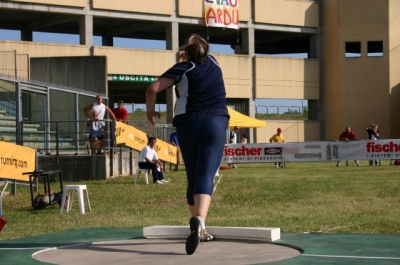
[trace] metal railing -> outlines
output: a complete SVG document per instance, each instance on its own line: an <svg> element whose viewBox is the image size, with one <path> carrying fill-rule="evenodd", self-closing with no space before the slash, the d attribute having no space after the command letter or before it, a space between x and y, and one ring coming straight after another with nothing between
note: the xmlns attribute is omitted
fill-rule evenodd
<svg viewBox="0 0 400 265"><path fill-rule="evenodd" d="M19 130L20 132L17 136L17 143L26 146L36 149L38 155L55 155L55 169L60 169L60 155L84 155L91 156L91 162L87 165L90 169L92 179L96 174L98 167L95 156L99 150L103 152L102 154L108 153L110 157L108 166L110 176L114 175L114 166L113 162L115 143L115 136L113 132L115 131L115 122L108 120L103 120L106 125L106 129L100 133L103 137L97 141L102 141L106 144L103 146L93 146L97 140L88 136L93 134L93 129L90 121L85 120L83 121L69 120L65 121L23 121L19 123ZM90 126L90 130L84 130ZM119 147L120 151L123 148ZM129 150L131 155L131 150Z"/></svg>
<svg viewBox="0 0 400 265"><path fill-rule="evenodd" d="M15 89L10 89L1 84L3 83L11 83L9 82L0 80L0 110L1 110L5 111L4 116L16 116L16 108L15 93Z"/></svg>
<svg viewBox="0 0 400 265"><path fill-rule="evenodd" d="M17 135L17 143L19 144L37 149L39 154L43 154L47 155L54 154L72 154L76 155L83 154L92 154L88 148L90 131L83 132L89 125L87 120L65 120L63 121L21 121L19 125L20 131L19 135ZM107 129L102 132L101 133L106 144L104 149L107 151L111 149L114 145L114 134L110 132L115 131L115 123L110 120L104 120Z"/></svg>
<svg viewBox="0 0 400 265"><path fill-rule="evenodd" d="M280 114L289 113L292 111L294 111L298 113L299 114L304 114L304 110L308 108L306 107L302 106L298 106L278 105L255 105L255 113L258 114ZM263 113L262 110L265 110Z"/></svg>

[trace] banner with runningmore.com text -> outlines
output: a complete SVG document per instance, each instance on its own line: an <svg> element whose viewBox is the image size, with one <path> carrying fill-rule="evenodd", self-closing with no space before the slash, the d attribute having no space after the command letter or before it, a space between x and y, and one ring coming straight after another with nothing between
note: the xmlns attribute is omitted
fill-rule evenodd
<svg viewBox="0 0 400 265"><path fill-rule="evenodd" d="M29 181L29 175L24 175L22 174L28 172L32 172L35 170L36 160L36 150L31 148L10 143L0 141L0 178L25 181Z"/></svg>

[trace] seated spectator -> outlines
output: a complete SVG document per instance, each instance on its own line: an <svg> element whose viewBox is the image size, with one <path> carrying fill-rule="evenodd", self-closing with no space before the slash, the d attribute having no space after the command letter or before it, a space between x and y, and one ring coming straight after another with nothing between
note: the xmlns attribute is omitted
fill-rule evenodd
<svg viewBox="0 0 400 265"><path fill-rule="evenodd" d="M165 180L163 178L163 167L161 162L158 158L154 149L155 143L156 145L157 139L154 137L149 137L148 144L148 145L144 147L141 151L139 155L138 162L139 160L138 165L140 169L148 169L152 171L153 181L154 184L164 184L169 182Z"/></svg>
<svg viewBox="0 0 400 265"><path fill-rule="evenodd" d="M241 133L240 136L240 143L243 144L247 144L248 142L246 135L243 133Z"/></svg>
<svg viewBox="0 0 400 265"><path fill-rule="evenodd" d="M104 134L104 128L105 126L103 122L99 119L98 118L98 112L93 110L91 119L87 122L88 127L85 129L84 133L88 135L88 139L90 142L90 147L92 151L92 153L102 154L101 151L105 146L106 144Z"/></svg>

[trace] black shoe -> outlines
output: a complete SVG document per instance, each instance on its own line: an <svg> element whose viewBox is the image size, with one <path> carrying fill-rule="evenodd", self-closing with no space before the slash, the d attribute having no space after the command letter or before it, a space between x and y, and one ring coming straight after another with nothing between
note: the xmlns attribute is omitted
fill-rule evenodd
<svg viewBox="0 0 400 265"><path fill-rule="evenodd" d="M200 241L200 236L201 226L200 221L196 216L195 218L194 216L190 218L190 230L191 232L189 236L186 241L186 253L190 255L194 253Z"/></svg>

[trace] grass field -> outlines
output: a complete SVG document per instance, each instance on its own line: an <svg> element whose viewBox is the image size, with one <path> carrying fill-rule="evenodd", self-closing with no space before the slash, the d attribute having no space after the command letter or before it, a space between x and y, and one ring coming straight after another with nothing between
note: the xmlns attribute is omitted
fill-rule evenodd
<svg viewBox="0 0 400 265"><path fill-rule="evenodd" d="M287 169L276 169L273 163L259 164L237 164L238 170L221 170L222 177L213 196L207 224L212 226L280 227L282 232L302 233L307 232L334 233L400 234L400 167L388 165L389 161L382 161L382 166L368 166L368 161L361 161L361 167L357 167L353 161L349 161L349 166L336 167L335 162L325 163L286 163ZM80 214L76 198L71 212L60 214L57 203L42 210L36 210L31 207L29 187L18 186L16 196L3 197L3 217L8 221L0 234L0 240L4 240L60 231L93 227L142 227L154 225L188 225L189 215L186 205L185 193L186 179L184 169L166 173L166 178L171 180L169 184L163 185L145 184L142 177L138 185L133 184L134 177L130 176L101 181L84 181L88 188L92 210L84 215Z"/></svg>

